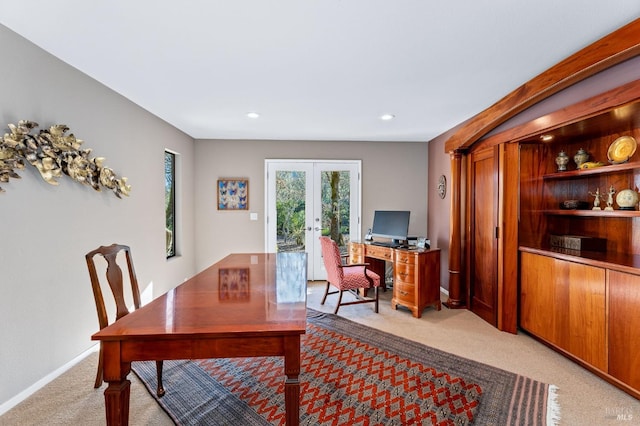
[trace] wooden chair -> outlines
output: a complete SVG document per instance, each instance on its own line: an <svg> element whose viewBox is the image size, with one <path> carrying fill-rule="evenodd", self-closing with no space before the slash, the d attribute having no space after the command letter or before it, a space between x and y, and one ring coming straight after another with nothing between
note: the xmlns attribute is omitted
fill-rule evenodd
<svg viewBox="0 0 640 426"><path fill-rule="evenodd" d="M379 297L380 276L374 272L367 269L367 263L357 264L343 264L338 245L328 237L320 237L323 261L327 272L327 284L324 296L321 303L324 304L328 295L339 293L337 305L333 314L337 314L340 306L365 303L375 303L375 312L378 313ZM374 298L363 297L358 294L358 289L366 289L374 287ZM343 303L342 298L344 291L350 291L355 295L357 300ZM330 286L334 286L338 290L330 292Z"/></svg>
<svg viewBox="0 0 640 426"><path fill-rule="evenodd" d="M100 255L107 261L106 272L106 278L115 302L116 308L115 321L130 313L126 305L122 270L117 262L117 258L120 253L124 253L131 287L134 309L141 308L140 293L129 246L113 244L109 246L102 246L90 252L85 255L95 299L100 329L106 328L109 324L109 316L106 309L101 284L97 274L94 256ZM162 382L163 361L156 361L157 367L157 395L161 398L165 393ZM101 387L103 380L103 351L101 342L98 369L94 388Z"/></svg>

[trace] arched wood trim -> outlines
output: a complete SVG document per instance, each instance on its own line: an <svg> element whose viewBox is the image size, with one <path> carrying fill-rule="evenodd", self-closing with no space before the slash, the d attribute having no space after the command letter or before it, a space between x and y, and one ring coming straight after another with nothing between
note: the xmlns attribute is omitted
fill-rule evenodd
<svg viewBox="0 0 640 426"><path fill-rule="evenodd" d="M462 186L460 171L462 155L472 145L495 128L526 109L560 91L603 70L623 62L640 54L640 17L562 61L518 88L488 108L440 136L448 137L445 143L445 152L451 155L452 179L451 186L453 192L457 191L457 199L452 195L450 218L449 271L449 298L445 305L451 308L467 307L464 298L462 275L463 261L461 251L462 247L460 197Z"/></svg>
<svg viewBox="0 0 640 426"><path fill-rule="evenodd" d="M451 136L445 143L445 152L450 153L457 150L464 150L499 125L540 101L572 85L603 70L640 54L640 17L610 34L572 55L526 83L483 111L463 123Z"/></svg>

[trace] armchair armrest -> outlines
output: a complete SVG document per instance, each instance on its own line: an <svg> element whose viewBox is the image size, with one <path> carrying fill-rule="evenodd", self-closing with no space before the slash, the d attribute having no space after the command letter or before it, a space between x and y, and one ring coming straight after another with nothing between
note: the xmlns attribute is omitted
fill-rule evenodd
<svg viewBox="0 0 640 426"><path fill-rule="evenodd" d="M344 268L351 267L362 267L364 266L365 268L371 264L368 263L354 263L350 264L342 265L340 267Z"/></svg>

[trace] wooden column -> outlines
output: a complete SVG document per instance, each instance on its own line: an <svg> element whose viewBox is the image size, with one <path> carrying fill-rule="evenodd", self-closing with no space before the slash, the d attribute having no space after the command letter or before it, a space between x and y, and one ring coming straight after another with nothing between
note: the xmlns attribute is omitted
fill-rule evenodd
<svg viewBox="0 0 640 426"><path fill-rule="evenodd" d="M466 308L462 283L461 262L461 252L462 248L461 239L461 172L462 154L459 150L450 152L451 164L451 201L450 224L449 261L449 295L448 300L444 303L447 308L454 309Z"/></svg>

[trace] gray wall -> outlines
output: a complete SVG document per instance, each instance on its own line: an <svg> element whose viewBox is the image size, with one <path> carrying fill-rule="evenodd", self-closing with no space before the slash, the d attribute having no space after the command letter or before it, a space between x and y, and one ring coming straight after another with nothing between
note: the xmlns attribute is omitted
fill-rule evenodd
<svg viewBox="0 0 640 426"><path fill-rule="evenodd" d="M58 187L45 183L31 166L19 173L23 178L0 184L7 192L0 194L0 272L0 406L94 345L90 337L99 327L84 254L100 245L116 242L131 245L140 285L147 290L152 284L155 297L194 273L193 165L194 143L192 139L119 95L43 51L0 25L0 45L2 49L2 67L0 82L0 125L3 133L8 131L7 124L26 119L38 122L41 129L57 123L68 125L76 136L85 141L82 148L92 148L94 155L106 157L106 166L112 167L117 174L128 177L133 189L129 198L118 199L110 192L98 192L62 176ZM164 210L164 148L179 152L181 164L182 221L181 256L170 261L165 259Z"/></svg>
<svg viewBox="0 0 640 426"><path fill-rule="evenodd" d="M427 194L429 206L428 224L429 234L432 246L441 248L440 287L448 291L449 287L449 249L450 227L451 193L451 162L449 154L444 151L444 139L440 140L434 141L428 143L429 166L428 167L428 187ZM438 194L437 188L439 177L443 175L446 177L446 193L444 198L440 198Z"/></svg>
<svg viewBox="0 0 640 426"><path fill-rule="evenodd" d="M255 252L265 251L265 232L264 159L337 159L362 160L362 232L371 226L374 209L406 209L411 211L409 232L413 235L427 235L427 169L428 155L426 143L372 142L252 141L196 140L195 166L196 232L196 262L198 271L234 251ZM218 211L216 205L216 181L222 177L240 177L249 179L249 211ZM249 212L258 213L258 221L249 221Z"/></svg>
<svg viewBox="0 0 640 426"><path fill-rule="evenodd" d="M2 132L8 131L7 124L26 119L38 122L41 130L53 124L66 124L79 139L119 175L128 177L133 189L130 197L119 199L109 192L98 193L63 176L57 187L45 183L31 167L19 172L23 178L0 184L7 192L0 195L0 215L2 223L0 254L0 412L14 404L27 392L50 379L53 373L92 347L90 337L98 328L94 302L83 254L101 245L117 242L132 246L136 271L143 291L151 289L156 297L230 252L264 251L264 160L268 158L333 159L361 159L363 166L363 231L371 225L373 209L407 208L412 211L410 232L419 235L427 234L427 145L419 143L258 141L196 141L82 73L53 57L1 25L0 44L3 48L0 111ZM179 154L179 257L165 260L163 153L166 148ZM258 213L259 221L249 221L248 212L219 212L216 208L216 182L219 177L247 177L250 181L250 211Z"/></svg>

